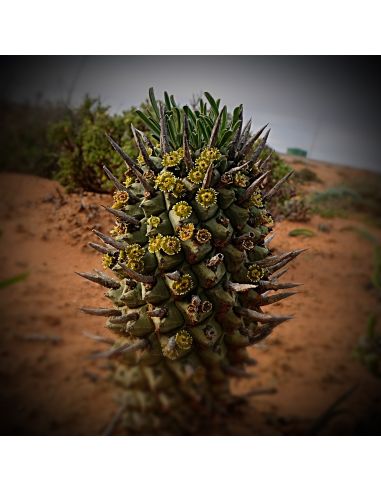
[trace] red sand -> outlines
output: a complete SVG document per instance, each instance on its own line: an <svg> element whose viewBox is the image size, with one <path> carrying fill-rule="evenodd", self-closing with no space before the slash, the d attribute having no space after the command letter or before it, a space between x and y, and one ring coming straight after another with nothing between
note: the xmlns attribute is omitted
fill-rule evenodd
<svg viewBox="0 0 381 492"><path fill-rule="evenodd" d="M86 355L100 347L82 335L84 330L111 336L103 326L104 319L87 316L77 311L81 305L108 306L103 296L104 289L74 275L73 271L89 271L100 266L100 256L85 245L93 236L89 230L95 226L106 232L112 223L98 204L110 204L110 197L92 194L68 195L55 182L27 175L1 174L0 178L1 218L0 256L2 268L0 280L25 272L29 273L27 279L2 289L0 307L2 320L0 376L1 380L1 432L8 434L100 434L116 410L115 388L108 378L107 363L86 360ZM285 221L277 225L273 245L279 252L302 247L310 248L291 264L289 271L284 278L288 281L302 282L301 293L271 307L271 312L293 314L296 318L281 325L267 342L250 350L259 363L252 371L258 376L251 380L233 381L234 391L242 394L253 388L275 386L278 394L253 397L240 422L234 422L227 432L247 434L264 434L305 433L317 417L346 390L357 384L357 389L341 407L348 412L337 417L324 427L323 433L358 433L358 424L366 418L369 405L381 407L381 382L372 377L351 355L358 339L364 332L369 314L381 311L377 297L370 285L373 245L349 228L365 226L353 220L339 219L322 219L315 216L308 225ZM363 174L367 172L319 164L312 166L327 186L341 181L343 174ZM287 232L298 227L306 227L316 232L313 238L290 237ZM58 336L60 341L30 340L36 335ZM330 224L332 231L326 234L317 230L320 223ZM365 227L381 240L381 230ZM309 188L323 187L315 184Z"/></svg>

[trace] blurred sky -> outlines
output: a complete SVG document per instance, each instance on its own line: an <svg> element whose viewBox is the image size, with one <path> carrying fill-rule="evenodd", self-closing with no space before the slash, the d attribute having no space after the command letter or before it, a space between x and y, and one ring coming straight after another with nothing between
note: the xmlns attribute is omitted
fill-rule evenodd
<svg viewBox="0 0 381 492"><path fill-rule="evenodd" d="M189 102L192 96L207 90L231 108L243 102L245 119L252 117L256 129L269 121L272 129L268 143L278 151L284 151L289 147L300 147L307 150L311 158L377 170L381 170L378 146L381 75L378 69L379 58L352 57L204 56L99 56L58 57L6 57L1 59L2 69L0 88L2 97L19 100L32 99L39 93L46 99L69 99L72 104L79 103L85 94L100 96L103 102L110 105L113 111L119 111L137 105L147 97L149 87L153 86L158 97L166 90L174 95L177 101L184 104Z"/></svg>

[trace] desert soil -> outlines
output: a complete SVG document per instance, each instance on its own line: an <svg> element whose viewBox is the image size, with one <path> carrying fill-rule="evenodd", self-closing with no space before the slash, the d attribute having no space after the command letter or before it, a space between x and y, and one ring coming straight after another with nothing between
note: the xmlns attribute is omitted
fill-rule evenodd
<svg viewBox="0 0 381 492"><path fill-rule="evenodd" d="M1 289L0 376L1 434L23 434L90 435L102 433L117 409L116 390L109 378L108 362L88 360L88 355L100 349L99 344L83 335L84 331L110 336L103 326L104 319L83 315L78 306L107 306L103 288L74 275L73 271L89 271L100 266L100 256L86 245L92 238L91 228L96 227L106 232L112 224L100 205L110 204L110 196L85 193L81 196L67 194L56 182L28 175L0 174L1 218L0 254L1 266L0 280L26 273L26 279ZM381 384L354 359L353 351L360 336L364 334L369 314L381 312L379 300L370 283L374 245L355 231L364 227L381 242L381 230L352 219L323 219L315 215L309 224L284 221L278 224L272 245L278 253L305 246L308 250L291 263L284 280L303 283L299 294L270 307L272 312L295 315L294 319L278 327L265 343L250 349L259 364L252 368L254 379L233 381L233 391L242 394L256 388L276 387L278 393L252 397L243 417L228 427L226 432L241 434L308 434L316 421L335 400L354 387L353 393L340 405L340 414L333 416L318 432L325 434L375 433L371 418L381 410ZM362 171L319 163L308 163L324 183L305 185L309 190L320 189L342 182L343 176L368 174ZM313 237L289 237L289 231L299 227L308 228L316 233ZM328 225L329 232L321 232L319 224Z"/></svg>

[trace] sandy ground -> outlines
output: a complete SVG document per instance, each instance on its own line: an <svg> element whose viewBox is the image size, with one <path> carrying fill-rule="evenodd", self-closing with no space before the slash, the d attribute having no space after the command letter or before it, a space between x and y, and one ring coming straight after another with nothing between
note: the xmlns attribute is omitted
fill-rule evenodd
<svg viewBox="0 0 381 492"><path fill-rule="evenodd" d="M82 335L83 330L109 335L103 326L104 320L82 314L77 310L80 305L105 306L104 289L73 274L74 271L89 271L100 266L99 255L85 245L93 237L89 230L95 226L106 232L111 222L99 205L108 204L111 197L92 194L68 195L55 182L31 176L2 174L0 178L1 216L0 258L2 266L0 280L26 272L28 278L1 290L0 373L1 434L38 434L81 435L101 433L116 411L115 388L108 379L108 363L87 360L87 354L99 349L98 344ZM308 434L316 419L344 392L356 385L355 391L341 406L342 413L331 419L320 432L327 434L373 433L378 431L371 419L372 414L381 414L381 382L372 377L353 357L352 353L359 337L364 333L368 315L381 312L379 300L370 285L373 245L354 231L363 224L340 218L325 219L315 216L308 225L284 221L277 225L273 245L278 252L303 247L309 250L292 263L285 279L303 283L300 294L271 307L271 312L293 314L295 318L279 327L266 343L251 349L258 362L254 379L234 382L233 391L244 393L254 388L277 387L277 394L253 397L243 416L229 432L245 434ZM339 183L345 174L365 172L315 163L310 165L325 183L308 185L311 190ZM313 238L289 237L288 232L298 227L307 227L317 233ZM365 227L381 241L381 230ZM323 223L330 225L330 232L321 232L318 226Z"/></svg>

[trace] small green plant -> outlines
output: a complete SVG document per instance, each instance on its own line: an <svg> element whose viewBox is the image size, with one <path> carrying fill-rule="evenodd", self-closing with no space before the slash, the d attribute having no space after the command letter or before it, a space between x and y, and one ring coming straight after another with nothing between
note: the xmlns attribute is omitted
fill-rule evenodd
<svg viewBox="0 0 381 492"><path fill-rule="evenodd" d="M269 245L274 224L266 204L282 188L284 177L270 189L264 189L266 159L262 160L260 155L269 134L265 133L260 144L252 154L252 147L264 132L265 127L253 135L243 127L243 108L238 105L231 114L207 92L204 99L199 99L197 109L179 106L173 96L164 93L164 101L157 101L151 88L149 108L138 113L150 130L149 137L132 126L132 130L139 153L136 161L111 136L107 138L116 152L116 170L124 162L128 175L122 184L106 166L105 172L116 188L113 205L106 209L116 218L115 226L108 235L96 230L95 235L105 244L91 243L91 247L102 254L104 268L110 270L112 276L100 272L79 274L84 278L108 288L106 295L113 307L83 307L85 314L108 317L107 326L116 337L110 349L93 356L116 359L115 378L122 390L121 411L125 427L132 433L189 433L210 431L211 426L246 400L231 394L230 379L252 377L246 368L254 363L246 349L268 337L278 325L291 317L263 312L262 308L293 295L295 291L284 292L299 285L277 280L284 272L283 267L304 251L297 250L278 255L272 254Z"/></svg>
<svg viewBox="0 0 381 492"><path fill-rule="evenodd" d="M290 231L288 235L292 237L301 237L299 236L307 237L311 237L315 236L315 232L309 229L302 228L298 228Z"/></svg>
<svg viewBox="0 0 381 492"><path fill-rule="evenodd" d="M22 273L17 275L6 279L0 280L0 289L7 287L16 283L20 282L24 280L28 277L29 273L28 272L24 272Z"/></svg>
<svg viewBox="0 0 381 492"><path fill-rule="evenodd" d="M303 183L307 183L314 182L321 183L320 179L314 171L306 167L302 168L302 169L295 172L295 177L294 179L298 182Z"/></svg>

